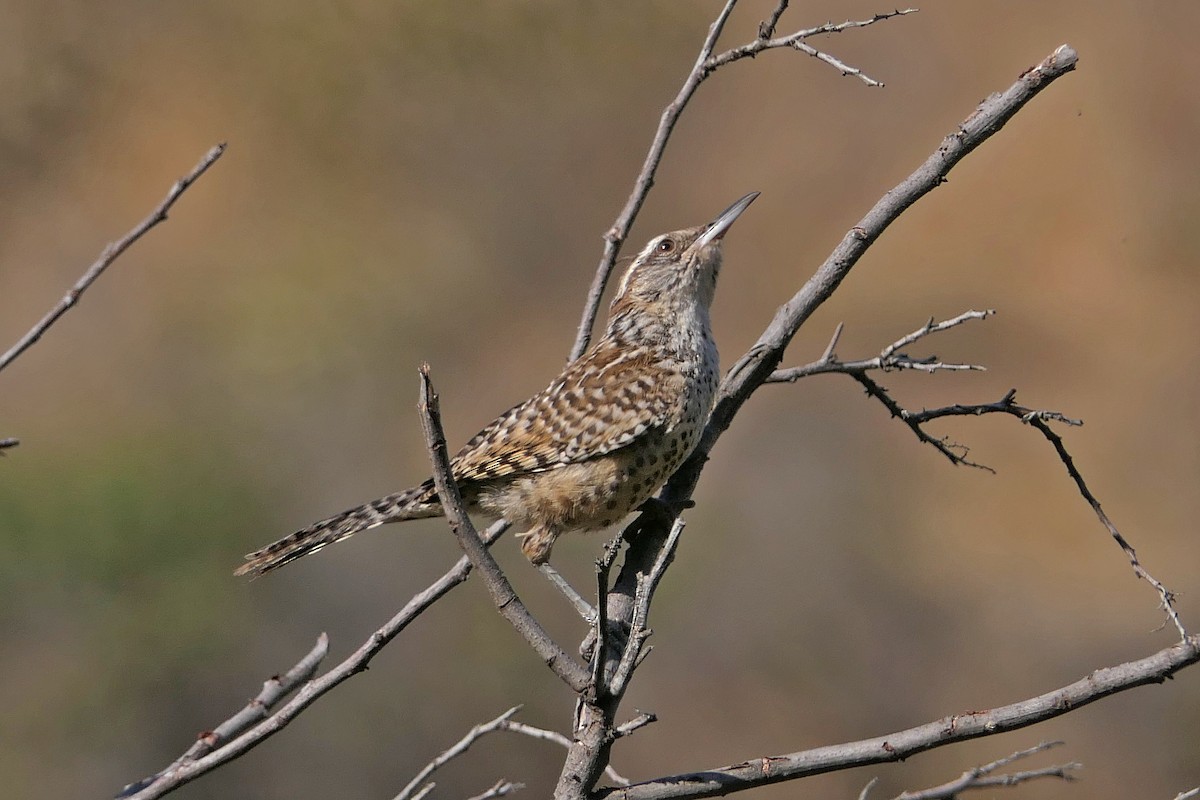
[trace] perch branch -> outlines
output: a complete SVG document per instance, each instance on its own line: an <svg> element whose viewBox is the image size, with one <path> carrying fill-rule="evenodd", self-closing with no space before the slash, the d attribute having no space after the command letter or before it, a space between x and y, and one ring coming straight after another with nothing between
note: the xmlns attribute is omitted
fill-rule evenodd
<svg viewBox="0 0 1200 800"><path fill-rule="evenodd" d="M922 752L956 742L1016 730L1051 719L1108 696L1144 685L1163 682L1176 672L1200 661L1200 636L1191 636L1144 659L1094 671L1080 680L1048 693L990 710L965 712L879 737L788 754L755 758L738 764L660 778L623 787L600 790L595 795L606 800L659 800L712 797L812 775L881 763L901 761Z"/></svg>
<svg viewBox="0 0 1200 800"><path fill-rule="evenodd" d="M0 356L0 371L5 368L34 343L71 308L75 306L83 294L118 257L150 230L167 219L169 211L182 194L210 168L224 153L226 145L221 143L212 148L188 174L179 180L171 187L163 201L144 219L120 239L107 245L99 256L83 275L49 312L6 352Z"/></svg>
<svg viewBox="0 0 1200 800"><path fill-rule="evenodd" d="M576 692L583 691L589 684L589 671L556 643L521 601L505 575L480 538L463 507L461 497L452 475L438 407L438 399L431 386L428 363L420 367L420 399L419 408L422 426L433 465L433 479L450 527L467 556L479 571L497 609L556 675Z"/></svg>

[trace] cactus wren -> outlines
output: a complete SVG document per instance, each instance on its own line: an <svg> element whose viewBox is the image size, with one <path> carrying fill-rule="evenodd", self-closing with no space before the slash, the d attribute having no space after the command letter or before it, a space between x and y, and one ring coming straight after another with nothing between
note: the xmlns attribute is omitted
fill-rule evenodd
<svg viewBox="0 0 1200 800"><path fill-rule="evenodd" d="M527 532L521 535L523 552L536 565L547 561L556 538L567 530L595 530L611 526L648 499L692 452L709 417L718 384L718 354L711 334L709 313L721 260L721 241L728 228L758 195L757 191L740 199L709 224L661 235L651 240L630 265L613 300L605 333L586 354L571 363L546 389L506 412L471 439L450 464L467 509L506 519ZM235 574L262 574L363 530L396 521L438 516L443 513L431 479L418 486L374 501L316 523L249 555Z"/></svg>

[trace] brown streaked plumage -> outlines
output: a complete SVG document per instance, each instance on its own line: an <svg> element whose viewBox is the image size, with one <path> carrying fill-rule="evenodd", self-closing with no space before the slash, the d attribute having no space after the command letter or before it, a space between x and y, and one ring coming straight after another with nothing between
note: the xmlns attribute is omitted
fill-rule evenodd
<svg viewBox="0 0 1200 800"><path fill-rule="evenodd" d="M694 450L711 410L719 378L717 353L708 318L721 262L722 236L758 193L741 198L711 223L654 237L634 260L620 283L604 334L586 354L570 364L546 389L506 412L470 440L452 460L451 467L467 508L495 518L503 516L522 531L522 550L534 564L545 563L558 536L568 530L595 530L613 525L649 498ZM442 515L431 479L422 484L315 523L249 555L235 574L262 574L362 530L397 521Z"/></svg>

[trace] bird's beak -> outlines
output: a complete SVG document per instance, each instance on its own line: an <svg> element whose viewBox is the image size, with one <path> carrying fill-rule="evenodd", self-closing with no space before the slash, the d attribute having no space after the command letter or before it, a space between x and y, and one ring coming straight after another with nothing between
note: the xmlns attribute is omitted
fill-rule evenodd
<svg viewBox="0 0 1200 800"><path fill-rule="evenodd" d="M697 249L702 248L714 241L720 240L745 209L759 196L760 192L752 192L739 199L717 217L698 238L694 245Z"/></svg>

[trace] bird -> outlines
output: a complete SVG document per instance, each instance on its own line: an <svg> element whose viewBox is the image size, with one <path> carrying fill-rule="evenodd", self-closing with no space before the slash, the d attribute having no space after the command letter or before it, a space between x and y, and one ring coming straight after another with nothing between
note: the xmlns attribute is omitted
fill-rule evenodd
<svg viewBox="0 0 1200 800"><path fill-rule="evenodd" d="M545 389L505 412L475 435L451 460L451 471L468 511L507 520L520 531L522 553L536 566L547 563L557 536L569 531L592 531L610 527L651 498L696 447L712 410L719 382L719 356L711 331L710 310L721 265L723 236L760 193L752 191L707 224L654 236L631 262L612 300L605 330L588 351L568 365ZM248 555L234 573L257 577L359 532L388 523L444 515L431 478L412 488L372 501L310 525Z"/></svg>

